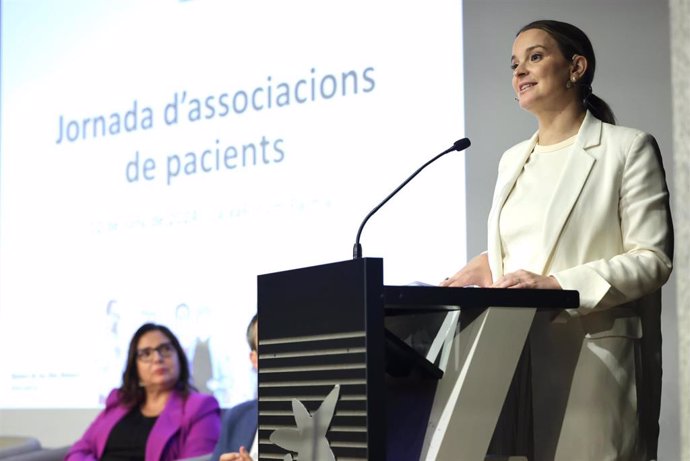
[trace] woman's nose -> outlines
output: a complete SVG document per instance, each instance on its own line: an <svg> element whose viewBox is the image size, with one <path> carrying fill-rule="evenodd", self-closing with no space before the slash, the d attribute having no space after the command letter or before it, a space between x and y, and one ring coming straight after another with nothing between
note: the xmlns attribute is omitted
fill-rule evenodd
<svg viewBox="0 0 690 461"><path fill-rule="evenodd" d="M526 74L526 70L524 65L520 64L518 64L513 71L513 75L516 77L521 76Z"/></svg>

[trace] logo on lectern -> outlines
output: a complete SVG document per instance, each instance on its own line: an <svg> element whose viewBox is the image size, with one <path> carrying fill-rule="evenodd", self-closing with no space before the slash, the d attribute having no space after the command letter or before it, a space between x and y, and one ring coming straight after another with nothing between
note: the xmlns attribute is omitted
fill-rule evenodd
<svg viewBox="0 0 690 461"><path fill-rule="evenodd" d="M299 461L309 461L313 460L326 461L335 461L335 456L326 437L327 432L335 412L335 408L339 397L339 385L335 385L319 407L312 415L298 399L292 399L293 416L297 425L297 429L277 429L268 437L271 442L289 451L295 452ZM283 461L293 461L293 454L289 453L284 456Z"/></svg>

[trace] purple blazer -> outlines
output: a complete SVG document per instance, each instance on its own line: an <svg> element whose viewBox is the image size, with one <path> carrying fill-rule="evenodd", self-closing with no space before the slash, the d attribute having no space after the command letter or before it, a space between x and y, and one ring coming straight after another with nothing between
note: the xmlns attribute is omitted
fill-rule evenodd
<svg viewBox="0 0 690 461"><path fill-rule="evenodd" d="M180 393L174 392L156 421L148 437L145 456L146 461L169 461L212 453L219 437L221 419L219 405L215 398L209 395L193 392L185 400ZM76 461L99 460L103 454L110 432L114 427L131 409L120 404L119 392L116 388L108 396L105 409L100 413L81 438L69 450L65 458L66 461Z"/></svg>

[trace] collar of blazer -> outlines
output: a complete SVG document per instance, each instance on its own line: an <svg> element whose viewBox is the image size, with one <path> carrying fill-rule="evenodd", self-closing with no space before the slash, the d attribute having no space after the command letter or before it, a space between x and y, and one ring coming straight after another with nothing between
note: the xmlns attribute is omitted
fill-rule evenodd
<svg viewBox="0 0 690 461"><path fill-rule="evenodd" d="M544 275L562 230L585 184L596 159L586 151L601 144L602 122L596 118L588 111L576 138L572 154L569 156L561 177L545 212L544 226L541 230L542 234L539 240L545 243L542 248L534 248L540 258L541 273ZM491 210L488 220L488 239L490 264L494 280L503 275L503 253L498 228L500 212L523 169L537 141L537 132L530 139L519 144L506 151L500 161L495 193Z"/></svg>
<svg viewBox="0 0 690 461"><path fill-rule="evenodd" d="M146 446L146 459L162 459L163 452L170 439L180 430L184 411L184 399L179 392L173 391L164 409L158 417L152 429L152 435L155 431L155 436L150 436Z"/></svg>

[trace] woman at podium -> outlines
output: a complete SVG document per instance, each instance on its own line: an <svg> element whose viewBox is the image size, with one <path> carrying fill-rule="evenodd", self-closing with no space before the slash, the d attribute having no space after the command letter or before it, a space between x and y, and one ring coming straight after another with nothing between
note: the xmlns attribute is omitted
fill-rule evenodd
<svg viewBox="0 0 690 461"><path fill-rule="evenodd" d="M541 19L522 27L513 42L510 65L517 104L536 118L538 130L528 139L505 151L500 161L491 210L488 219L488 248L440 285L578 290L581 307L554 314L538 314L529 334L529 359L531 370L534 460L647 460L656 458L661 380L660 290L672 271L673 235L668 191L658 144L649 133L617 125L610 107L592 91L596 60L589 38L578 27L562 22Z"/></svg>

